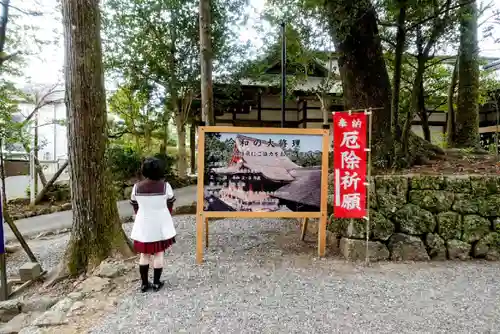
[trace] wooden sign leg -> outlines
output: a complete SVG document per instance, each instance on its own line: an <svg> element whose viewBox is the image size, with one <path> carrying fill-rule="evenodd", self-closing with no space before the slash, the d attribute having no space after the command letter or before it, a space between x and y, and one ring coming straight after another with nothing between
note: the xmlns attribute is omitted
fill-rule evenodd
<svg viewBox="0 0 500 334"><path fill-rule="evenodd" d="M204 219L205 237L205 248L208 248L209 246L209 219L207 218Z"/></svg>
<svg viewBox="0 0 500 334"><path fill-rule="evenodd" d="M204 218L202 215L198 214L196 218L196 261L199 265L203 262L203 228Z"/></svg>
<svg viewBox="0 0 500 334"><path fill-rule="evenodd" d="M308 223L308 218L303 218L301 226L301 241L303 241L305 240L305 236L307 231Z"/></svg>
<svg viewBox="0 0 500 334"><path fill-rule="evenodd" d="M319 223L318 234L318 256L321 257L325 256L326 250L326 233L327 219L326 214L323 214L320 219Z"/></svg>

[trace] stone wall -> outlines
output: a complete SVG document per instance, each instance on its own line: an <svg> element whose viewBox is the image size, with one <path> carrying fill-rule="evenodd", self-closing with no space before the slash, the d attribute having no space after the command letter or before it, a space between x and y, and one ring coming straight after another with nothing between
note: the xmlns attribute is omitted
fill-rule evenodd
<svg viewBox="0 0 500 334"><path fill-rule="evenodd" d="M369 256L372 261L383 260L409 260L413 261L434 260L466 260L472 258L485 258L489 260L500 260L500 176L385 176L374 178L374 184L371 188L370 213L371 219L368 248ZM328 229L339 236L341 253L347 260L364 260L366 249L366 229L364 220L348 219L333 219Z"/></svg>

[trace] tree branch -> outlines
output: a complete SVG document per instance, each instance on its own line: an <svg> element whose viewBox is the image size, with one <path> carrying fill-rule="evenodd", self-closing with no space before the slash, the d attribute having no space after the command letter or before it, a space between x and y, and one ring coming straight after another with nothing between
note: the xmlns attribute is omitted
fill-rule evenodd
<svg viewBox="0 0 500 334"><path fill-rule="evenodd" d="M407 31L411 31L415 29L420 25L421 25L428 22L429 21L437 18L444 13L451 10L460 8L461 7L468 4L475 2L475 0L471 0L462 4L455 5L448 8L444 8L446 7L446 2L441 8L441 10L438 10L435 14L415 23L408 27ZM448 0L447 3L449 2Z"/></svg>
<svg viewBox="0 0 500 334"><path fill-rule="evenodd" d="M42 16L43 14L42 12L38 11L33 11L31 10L27 11L18 7L14 6L9 4L9 7L26 15L33 16Z"/></svg>

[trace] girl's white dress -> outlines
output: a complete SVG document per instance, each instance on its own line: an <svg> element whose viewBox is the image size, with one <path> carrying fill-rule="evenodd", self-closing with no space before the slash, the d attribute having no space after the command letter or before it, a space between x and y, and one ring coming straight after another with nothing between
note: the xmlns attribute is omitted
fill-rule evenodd
<svg viewBox="0 0 500 334"><path fill-rule="evenodd" d="M143 243L149 243L168 240L176 237L176 232L171 214L167 206L167 200L174 198L174 194L172 188L168 182L165 182L165 192L161 194L148 194L136 193L136 185L134 185L131 196L131 200L137 202L139 208L135 218L131 234L131 239Z"/></svg>

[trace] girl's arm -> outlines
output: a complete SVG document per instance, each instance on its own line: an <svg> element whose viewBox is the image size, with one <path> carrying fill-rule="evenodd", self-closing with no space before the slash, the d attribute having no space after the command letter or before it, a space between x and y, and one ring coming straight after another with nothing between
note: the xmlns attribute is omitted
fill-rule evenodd
<svg viewBox="0 0 500 334"><path fill-rule="evenodd" d="M173 211L173 206L175 201L176 201L174 193L172 188L168 182L166 184L167 206L171 214Z"/></svg>
<svg viewBox="0 0 500 334"><path fill-rule="evenodd" d="M134 214L137 214L139 208L138 201L137 203L135 195L136 189L136 185L134 185L132 191L131 195L130 204L132 205L134 212Z"/></svg>

